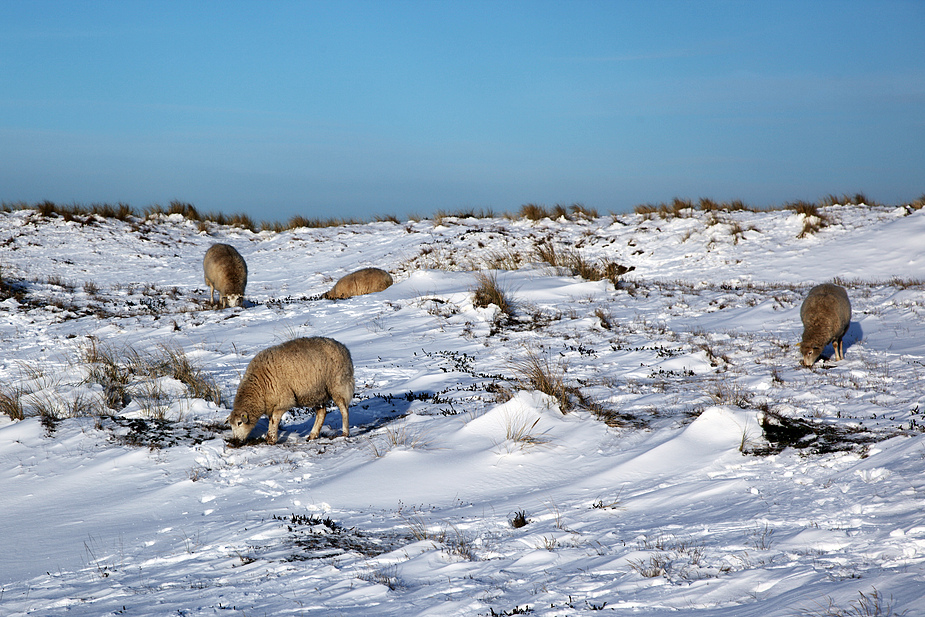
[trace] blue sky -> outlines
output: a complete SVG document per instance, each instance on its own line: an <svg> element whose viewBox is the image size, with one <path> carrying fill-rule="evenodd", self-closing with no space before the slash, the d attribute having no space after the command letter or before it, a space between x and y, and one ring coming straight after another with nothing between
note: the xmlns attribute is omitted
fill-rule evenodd
<svg viewBox="0 0 925 617"><path fill-rule="evenodd" d="M466 208L516 211L523 203L581 203L605 212L681 197L739 198L759 206L857 191L888 204L917 198L925 192L925 6L921 0L856 2L625 2L559 1L501 2L234 2L60 2L4 0L0 3L0 199L6 202L50 200L63 203L126 202L138 208L175 199L191 202L203 211L244 212L259 220L284 220L296 214L320 217L426 214Z"/></svg>

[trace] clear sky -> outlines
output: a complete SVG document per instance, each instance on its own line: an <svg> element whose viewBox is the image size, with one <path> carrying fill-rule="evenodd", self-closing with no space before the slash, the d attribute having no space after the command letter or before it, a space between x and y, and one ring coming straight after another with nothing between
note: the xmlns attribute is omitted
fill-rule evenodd
<svg viewBox="0 0 925 617"><path fill-rule="evenodd" d="M244 212L259 220L285 220L295 214L321 218L420 214L467 208L514 212L523 204L581 203L605 212L681 197L739 198L759 206L859 191L885 204L911 200L925 193L925 1L544 1L190 2L0 0L0 201L125 202L139 208L176 199L193 203L202 211Z"/></svg>

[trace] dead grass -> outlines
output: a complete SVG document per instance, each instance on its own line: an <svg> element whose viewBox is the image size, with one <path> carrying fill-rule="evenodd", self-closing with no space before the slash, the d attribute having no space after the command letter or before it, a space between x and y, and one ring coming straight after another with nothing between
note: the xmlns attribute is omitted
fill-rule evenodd
<svg viewBox="0 0 925 617"><path fill-rule="evenodd" d="M395 426L387 426L382 434L383 440L377 441L369 439L369 446L372 453L375 458L380 458L393 449L397 448L418 449L427 449L429 442L427 434L423 431L414 429L406 423L403 423Z"/></svg>
<svg viewBox="0 0 925 617"><path fill-rule="evenodd" d="M925 194L924 194L915 200L906 204L903 204L906 209L910 211L916 211L925 208Z"/></svg>
<svg viewBox="0 0 925 617"><path fill-rule="evenodd" d="M159 373L163 376L169 376L185 384L193 397L203 399L221 405L222 401L221 392L213 378L191 362L182 349L164 344L160 346L159 352L155 357L155 362L152 366L155 374Z"/></svg>
<svg viewBox="0 0 925 617"><path fill-rule="evenodd" d="M726 202L717 202L708 198L700 198L696 207L691 200L675 197L670 203L648 204L635 205L634 212L643 216L647 219L653 219L657 216L665 220L676 218L690 218L696 210L708 212L758 211L741 200L734 200Z"/></svg>
<svg viewBox="0 0 925 617"><path fill-rule="evenodd" d="M25 391L20 386L12 386L4 384L2 389L0 389L0 414L6 415L12 420L23 420L25 417L25 409L22 400Z"/></svg>
<svg viewBox="0 0 925 617"><path fill-rule="evenodd" d="M566 368L563 364L551 364L548 358L532 350L528 350L524 359L514 363L511 367L516 376L516 383L523 389L539 391L556 399L562 412L566 413L575 407L575 389L566 385L564 379Z"/></svg>
<svg viewBox="0 0 925 617"><path fill-rule="evenodd" d="M132 400L131 391L135 387L139 393L139 404L147 405L153 417L157 417L168 398L162 391L158 379L170 377L184 384L192 398L199 398L222 405L221 390L210 375L191 362L183 350L166 344L159 346L154 353L143 354L130 347L119 349L99 344L94 338L80 350L77 360L88 368L85 383L96 383L102 386L105 404L109 409L120 410Z"/></svg>
<svg viewBox="0 0 925 617"><path fill-rule="evenodd" d="M579 203L575 203L568 206L557 204L550 208L532 203L521 206L519 213L519 217L527 220L538 221L544 219L556 220L563 219L572 221L597 219L599 215L596 209L587 207Z"/></svg>
<svg viewBox="0 0 925 617"><path fill-rule="evenodd" d="M870 199L863 193L856 193L853 195L844 194L840 197L834 194L827 195L819 200L818 203L821 207L826 207L838 205L865 205L873 207L882 205Z"/></svg>
<svg viewBox="0 0 925 617"><path fill-rule="evenodd" d="M788 203L784 207L785 210L789 210L803 217L803 228L797 237L802 238L815 233L828 225L830 221L827 215L820 210L820 205L802 200Z"/></svg>
<svg viewBox="0 0 925 617"><path fill-rule="evenodd" d="M535 432L536 428L539 423L539 416L532 421L520 414L509 413L505 417L505 434L504 438L505 442L518 446L521 450L529 447L541 445L548 443L549 439L542 435Z"/></svg>
<svg viewBox="0 0 925 617"><path fill-rule="evenodd" d="M875 587L869 592L858 591L859 598L849 603L847 608L840 608L831 597L827 596L813 608L801 610L800 614L809 617L891 617L905 614L905 612L894 612L892 605L892 597L888 601Z"/></svg>
<svg viewBox="0 0 925 617"><path fill-rule="evenodd" d="M585 258L576 250L559 248L550 241L541 241L535 245L534 254L539 261L552 267L564 269L574 276L578 276L590 281L609 280L616 288L622 275L633 270L635 267L626 267L614 261L606 259L593 262Z"/></svg>
<svg viewBox="0 0 925 617"><path fill-rule="evenodd" d="M211 225L225 225L254 231L261 230L279 232L295 229L336 227L366 223L363 219L334 217L330 218L309 218L299 215L293 216L288 222L268 221L257 222L246 214L203 213L190 203L174 200L166 207L157 204L147 207L140 213L126 203L81 205L77 204L63 205L46 200L32 204L24 202L1 202L0 211L34 210L41 218L60 218L86 225L93 225L100 219L116 219L124 221L136 221L178 214L188 220L197 222L200 231L209 232ZM738 199L720 202L702 197L695 203L690 199L675 197L671 201L654 204L641 204L634 207L634 212L648 219L659 218L666 219L691 217L696 210L707 212L728 212L743 211L756 212L789 209L796 204L807 204L825 208L834 205L855 205L882 206L862 193L827 195L814 204L801 201L761 209L750 206ZM530 203L523 205L517 213L500 215L513 220L519 218L533 221L565 219L571 221L593 220L599 217L598 210L579 203L569 205L557 204L551 207ZM437 224L453 219L490 219L499 216L491 209L477 209L469 208L456 211L438 211L430 218ZM911 202L900 204L911 212L925 207L925 195ZM373 216L373 221L400 223L400 219L393 214ZM410 223L422 220L421 216L409 215L406 220ZM810 224L805 233L815 233Z"/></svg>
<svg viewBox="0 0 925 617"><path fill-rule="evenodd" d="M510 295L510 291L499 283L497 273L491 271L487 272L479 272L476 276L477 287L474 290L473 305L479 308L485 308L491 305L497 306L503 314L509 317L513 316L515 305Z"/></svg>
<svg viewBox="0 0 925 617"><path fill-rule="evenodd" d="M514 250L509 247L500 251L495 251L489 254L485 261L484 267L491 270L503 270L514 271L519 269L524 261L523 257L520 252Z"/></svg>

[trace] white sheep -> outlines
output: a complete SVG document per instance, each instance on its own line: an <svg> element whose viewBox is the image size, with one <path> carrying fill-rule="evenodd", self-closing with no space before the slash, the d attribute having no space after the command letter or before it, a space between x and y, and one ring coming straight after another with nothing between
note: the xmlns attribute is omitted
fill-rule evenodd
<svg viewBox="0 0 925 617"><path fill-rule="evenodd" d="M393 279L389 273L381 269L369 267L359 270L342 277L331 290L321 296L327 299L342 299L382 291L386 289L393 284Z"/></svg>
<svg viewBox="0 0 925 617"><path fill-rule="evenodd" d="M247 267L245 261L235 248L227 244L214 244L207 250L203 262L203 266L205 282L210 288L210 303L214 303L214 294L217 289L219 293L219 305L222 309L227 306L243 306L244 295L247 282Z"/></svg>
<svg viewBox="0 0 925 617"><path fill-rule="evenodd" d="M803 364L810 367L818 360L827 344L832 343L835 361L844 359L842 340L849 326L851 315L851 307L846 290L839 286L827 283L813 287L809 292L801 307L800 314L804 327L800 349Z"/></svg>
<svg viewBox="0 0 925 617"><path fill-rule="evenodd" d="M348 408L354 393L354 369L349 350L340 342L324 337L299 338L262 350L249 363L236 394L232 411L227 420L235 439L245 441L261 416L267 415L270 421L265 442L272 445L277 441L279 424L283 415L292 407L313 407L316 411L316 420L307 439L317 439L326 416L326 403L332 400L341 411L344 438L349 435L349 421Z"/></svg>

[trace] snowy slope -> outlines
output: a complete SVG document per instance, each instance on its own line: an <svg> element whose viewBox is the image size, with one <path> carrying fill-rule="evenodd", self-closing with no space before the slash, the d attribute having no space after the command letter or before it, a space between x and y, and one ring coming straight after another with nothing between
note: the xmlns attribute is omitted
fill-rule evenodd
<svg viewBox="0 0 925 617"><path fill-rule="evenodd" d="M0 214L0 276L17 294L0 303L0 392L23 405L22 421L0 415L0 521L5 549L0 557L0 615L399 615L584 614L826 615L869 607L925 616L925 438L921 414L925 401L925 211L863 206L826 207L828 226L802 238L803 217L790 211L705 213L667 219L629 215L583 220L454 219L256 233L165 216L148 221L68 221L27 211ZM296 336L329 335L349 346L358 386L351 410L351 438L340 438L340 414L330 413L320 441L306 441L314 416L295 409L283 419L280 444L230 445L223 425L245 366L257 351ZM98 414L105 392L87 357L91 349L108 350L123 362L180 349L221 391L221 403L196 396L178 379L135 373L116 417ZM847 287L853 308L844 361L799 367L800 303L811 284L835 280ZM246 309L209 310L200 266L204 250L217 241L233 244L249 263ZM534 251L541 242L634 268L615 287L608 281L588 281L540 263ZM385 292L334 302L318 299L340 276L367 265L388 269L397 282ZM517 369L532 357L561 372L577 406L569 411L525 382ZM506 322L495 307L473 307L476 273L491 267L515 304L514 317ZM810 422L801 440L768 439L760 423L769 418Z"/></svg>

